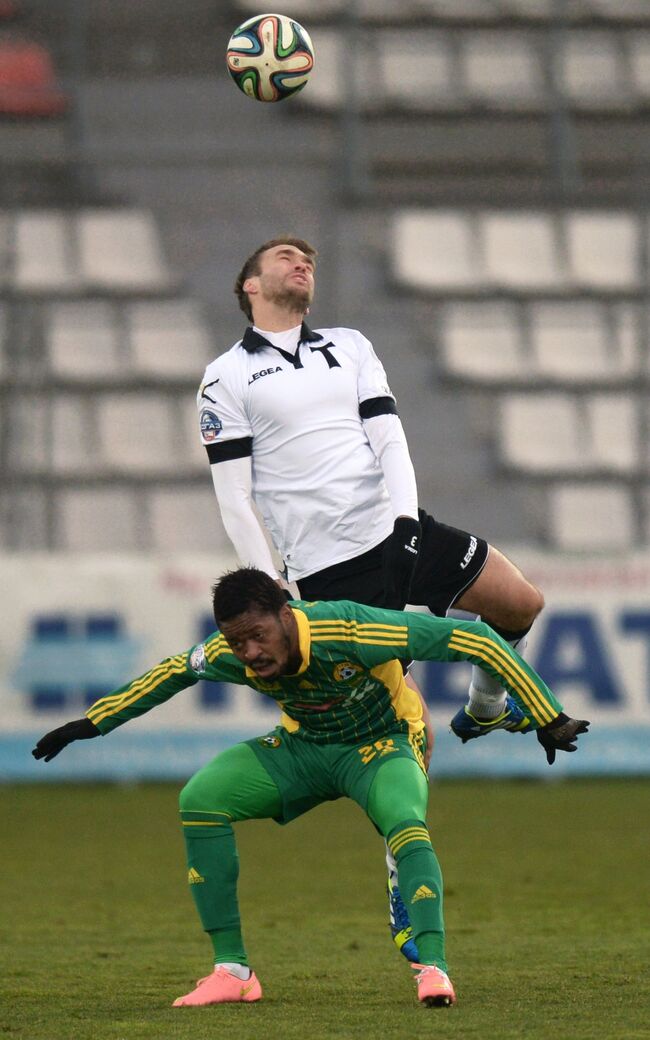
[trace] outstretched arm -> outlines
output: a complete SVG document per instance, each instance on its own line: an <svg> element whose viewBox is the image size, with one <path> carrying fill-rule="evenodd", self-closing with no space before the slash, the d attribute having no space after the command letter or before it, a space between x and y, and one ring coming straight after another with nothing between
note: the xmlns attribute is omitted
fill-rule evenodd
<svg viewBox="0 0 650 1040"><path fill-rule="evenodd" d="M95 702L88 710L87 717L70 722L44 735L38 742L32 752L34 758L49 762L69 744L75 741L103 735L132 718L143 714L181 690L196 683L199 679L191 670L188 652L164 660L143 675Z"/></svg>

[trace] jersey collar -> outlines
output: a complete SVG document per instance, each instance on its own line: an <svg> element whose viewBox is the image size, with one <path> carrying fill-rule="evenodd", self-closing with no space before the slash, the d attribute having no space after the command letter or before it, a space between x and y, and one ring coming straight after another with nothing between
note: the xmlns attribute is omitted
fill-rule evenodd
<svg viewBox="0 0 650 1040"><path fill-rule="evenodd" d="M249 353L254 353L267 347L275 346L259 333L255 331L253 327L249 326L246 330L241 341L241 346ZM301 325L299 344L318 341L323 339L322 335L315 332L310 329L307 324L303 321Z"/></svg>
<svg viewBox="0 0 650 1040"><path fill-rule="evenodd" d="M299 668L295 673L290 673L291 676L303 674L309 666L311 653L311 635L309 622L306 616L299 608L291 607L293 614L298 626L299 642L299 649L302 660ZM256 673L246 665L245 668L246 678L257 678Z"/></svg>

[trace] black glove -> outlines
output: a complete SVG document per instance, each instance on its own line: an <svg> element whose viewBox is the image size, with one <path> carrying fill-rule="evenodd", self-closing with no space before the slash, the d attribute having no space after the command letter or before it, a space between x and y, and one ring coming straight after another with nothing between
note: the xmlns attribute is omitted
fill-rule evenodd
<svg viewBox="0 0 650 1040"><path fill-rule="evenodd" d="M383 556L384 584L384 604L387 608L401 610L409 600L410 588L418 557L421 534L421 526L418 520L403 516L395 520L393 532L385 544Z"/></svg>
<svg viewBox="0 0 650 1040"><path fill-rule="evenodd" d="M68 723L44 735L37 743L32 753L35 759L44 759L47 763L52 759L70 743L76 740L93 738L100 735L99 729L87 718L83 718Z"/></svg>
<svg viewBox="0 0 650 1040"><path fill-rule="evenodd" d="M545 750L548 764L552 765L555 760L556 751L573 752L577 750L577 743L578 735L587 732L590 725L589 721L573 719L561 712L558 717L551 722L537 730L537 738Z"/></svg>

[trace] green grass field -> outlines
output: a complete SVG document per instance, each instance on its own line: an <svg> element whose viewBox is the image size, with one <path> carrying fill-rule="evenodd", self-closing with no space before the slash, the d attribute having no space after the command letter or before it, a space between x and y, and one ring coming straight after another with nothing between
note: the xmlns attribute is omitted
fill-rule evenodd
<svg viewBox="0 0 650 1040"><path fill-rule="evenodd" d="M240 824L241 902L249 955L266 992L260 1005L171 1010L171 1001L211 969L210 944L200 929L186 884L183 847L176 814L177 786L0 786L5 831L3 838L0 1034L32 1040L195 1040L227 1036L237 1040L328 1040L332 1038L404 1038L423 1034L458 1040L632 1039L650 1036L650 988L647 959L650 933L650 875L647 838L650 813L650 781L580 781L558 784L475 782L436 784L432 790L430 825L444 870L450 970L460 1000L453 1010L419 1008L409 971L387 936L381 841L356 807L346 802L328 805L284 829L270 823Z"/></svg>

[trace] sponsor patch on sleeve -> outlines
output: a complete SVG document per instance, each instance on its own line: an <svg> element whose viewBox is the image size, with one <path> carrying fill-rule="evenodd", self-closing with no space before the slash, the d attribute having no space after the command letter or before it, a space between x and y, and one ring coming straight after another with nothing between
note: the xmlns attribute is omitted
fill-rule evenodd
<svg viewBox="0 0 650 1040"><path fill-rule="evenodd" d="M216 440L223 428L223 424L215 412L209 409L203 409L200 414L200 428L203 441L208 443Z"/></svg>
<svg viewBox="0 0 650 1040"><path fill-rule="evenodd" d="M206 659L205 648L202 643L194 648L190 656L190 665L193 670L200 673L204 672L206 668Z"/></svg>

